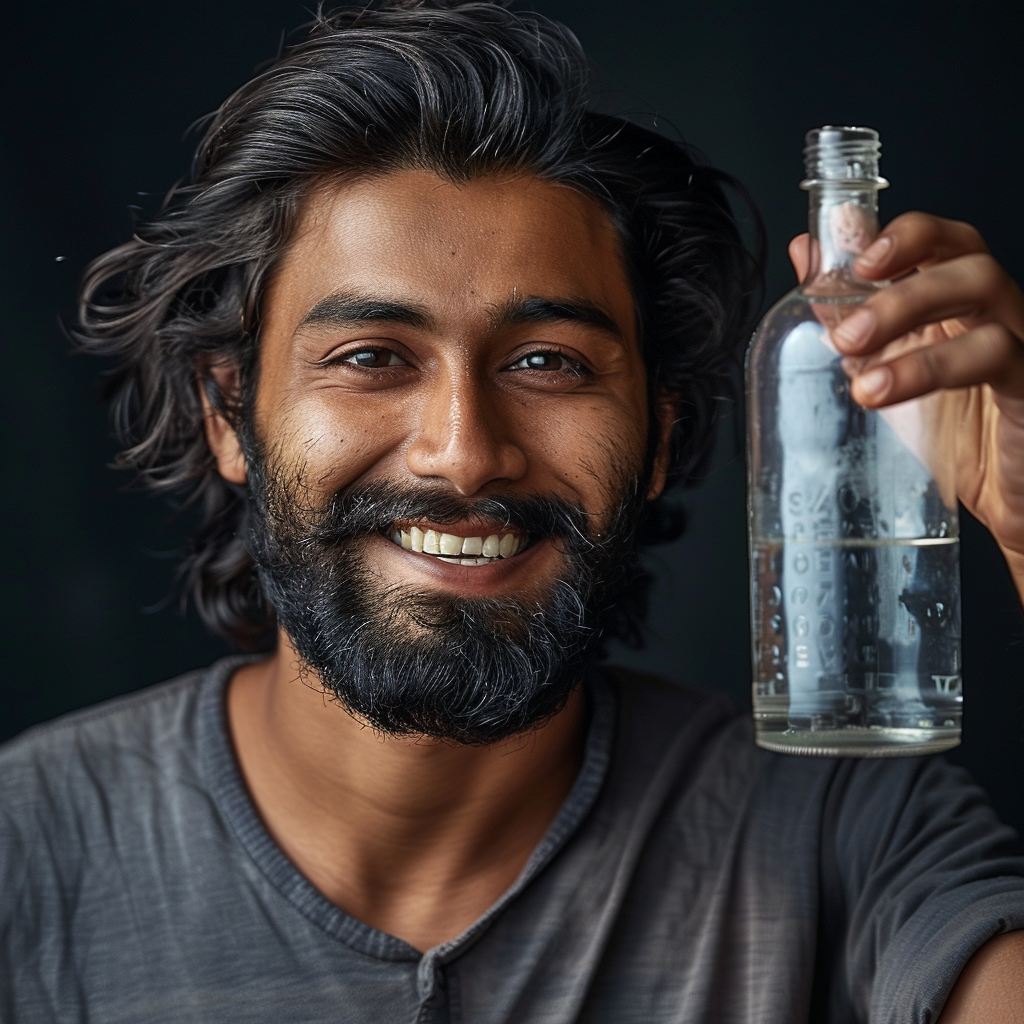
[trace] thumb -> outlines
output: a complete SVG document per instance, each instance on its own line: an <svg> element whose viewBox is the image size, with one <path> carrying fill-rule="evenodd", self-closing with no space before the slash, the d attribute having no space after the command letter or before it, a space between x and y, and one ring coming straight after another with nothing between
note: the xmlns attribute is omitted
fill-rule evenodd
<svg viewBox="0 0 1024 1024"><path fill-rule="evenodd" d="M795 269L798 280L803 280L807 272L810 260L810 235L805 232L793 238L789 244L788 251L789 257Z"/></svg>

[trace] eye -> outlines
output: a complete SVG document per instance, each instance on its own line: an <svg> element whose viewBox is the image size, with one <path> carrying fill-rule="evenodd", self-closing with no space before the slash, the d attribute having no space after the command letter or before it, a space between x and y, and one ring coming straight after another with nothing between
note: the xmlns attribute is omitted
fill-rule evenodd
<svg viewBox="0 0 1024 1024"><path fill-rule="evenodd" d="M339 361L362 368L375 369L407 365L409 364L393 351L385 348L367 348L348 353Z"/></svg>
<svg viewBox="0 0 1024 1024"><path fill-rule="evenodd" d="M587 372L582 364L556 351L541 351L527 354L511 365L508 369L517 370L552 371L580 376Z"/></svg>

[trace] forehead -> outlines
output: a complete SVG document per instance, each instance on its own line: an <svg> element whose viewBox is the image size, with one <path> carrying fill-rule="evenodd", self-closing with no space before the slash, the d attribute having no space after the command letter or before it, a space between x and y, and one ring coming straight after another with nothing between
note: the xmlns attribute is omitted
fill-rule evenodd
<svg viewBox="0 0 1024 1024"><path fill-rule="evenodd" d="M268 294L268 314L296 321L321 298L343 289L410 299L429 306L442 318L465 319L492 303L504 303L518 295L587 299L599 305L631 334L632 303L616 231L604 210L593 200L572 189L531 175L480 178L457 184L422 170L404 170L373 178L322 186L304 203L295 234Z"/></svg>

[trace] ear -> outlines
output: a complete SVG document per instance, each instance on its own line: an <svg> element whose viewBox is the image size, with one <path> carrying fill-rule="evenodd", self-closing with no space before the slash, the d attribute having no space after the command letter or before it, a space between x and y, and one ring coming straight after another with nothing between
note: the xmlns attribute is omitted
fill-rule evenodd
<svg viewBox="0 0 1024 1024"><path fill-rule="evenodd" d="M655 499L661 494L665 486L671 458L671 435L678 418L678 400L674 395L661 390L655 399L654 411L657 422L658 441L654 456L651 479L646 498L649 502Z"/></svg>
<svg viewBox="0 0 1024 1024"><path fill-rule="evenodd" d="M205 434L210 448L215 457L220 475L229 482L243 485L247 479L245 458L235 430L223 412L215 407L208 390L211 384L230 402L237 397L240 385L238 369L235 364L209 364L199 369L197 380L203 409Z"/></svg>

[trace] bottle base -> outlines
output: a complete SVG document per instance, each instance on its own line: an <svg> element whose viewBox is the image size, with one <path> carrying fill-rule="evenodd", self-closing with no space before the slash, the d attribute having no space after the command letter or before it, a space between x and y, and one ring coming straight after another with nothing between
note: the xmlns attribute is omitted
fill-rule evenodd
<svg viewBox="0 0 1024 1024"><path fill-rule="evenodd" d="M957 727L909 728L891 727L851 727L835 730L784 729L778 730L767 729L759 722L755 742L761 748L775 752L807 756L873 758L929 755L954 748L961 743L961 729Z"/></svg>

